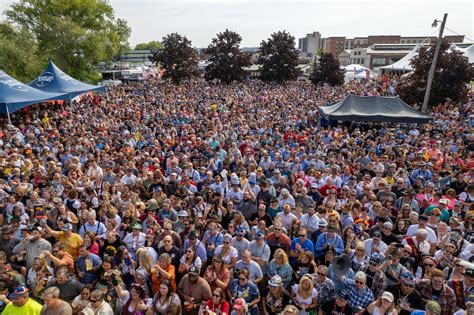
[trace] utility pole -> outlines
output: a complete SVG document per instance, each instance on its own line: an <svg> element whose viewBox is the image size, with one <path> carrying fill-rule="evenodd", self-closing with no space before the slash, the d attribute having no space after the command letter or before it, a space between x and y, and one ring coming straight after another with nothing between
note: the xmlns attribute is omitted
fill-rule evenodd
<svg viewBox="0 0 474 315"><path fill-rule="evenodd" d="M439 53L441 43L444 29L448 14L446 13L445 13L442 21L438 38L431 66L429 71L426 89L424 99L422 106L422 112L426 114L427 112L428 105L432 83L433 78ZM435 27L437 23L437 22L436 18L433 23L433 27Z"/></svg>

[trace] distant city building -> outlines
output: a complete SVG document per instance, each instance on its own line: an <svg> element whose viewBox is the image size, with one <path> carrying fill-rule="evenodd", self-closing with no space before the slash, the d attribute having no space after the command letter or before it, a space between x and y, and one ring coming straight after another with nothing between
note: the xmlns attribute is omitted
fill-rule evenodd
<svg viewBox="0 0 474 315"><path fill-rule="evenodd" d="M314 32L306 35L306 37L300 38L298 44L298 48L305 54L312 56L320 49L322 49L324 45L324 42L319 32Z"/></svg>
<svg viewBox="0 0 474 315"><path fill-rule="evenodd" d="M331 54L336 57L340 55L345 49L345 37L329 37L325 39L325 44L324 51Z"/></svg>
<svg viewBox="0 0 474 315"><path fill-rule="evenodd" d="M119 58L121 59L117 60L123 63L144 63L149 61L149 57L153 56L153 54L151 50L133 50L122 53Z"/></svg>

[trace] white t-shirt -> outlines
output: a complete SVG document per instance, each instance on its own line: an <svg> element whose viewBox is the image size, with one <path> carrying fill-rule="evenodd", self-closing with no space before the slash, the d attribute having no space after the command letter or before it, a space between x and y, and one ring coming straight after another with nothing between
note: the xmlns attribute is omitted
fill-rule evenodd
<svg viewBox="0 0 474 315"><path fill-rule="evenodd" d="M235 248L231 246L230 248L230 252L226 255L222 257L225 264L230 264L231 260L235 257L237 258L238 256L238 252ZM223 246L225 245L220 245L215 249L214 253L214 257L215 256L222 252Z"/></svg>
<svg viewBox="0 0 474 315"><path fill-rule="evenodd" d="M430 227L426 226L425 230L427 231L427 238L428 242L436 244L437 242L437 238L435 233ZM419 225L418 224L414 224L409 227L406 234L408 236L415 236L419 229Z"/></svg>

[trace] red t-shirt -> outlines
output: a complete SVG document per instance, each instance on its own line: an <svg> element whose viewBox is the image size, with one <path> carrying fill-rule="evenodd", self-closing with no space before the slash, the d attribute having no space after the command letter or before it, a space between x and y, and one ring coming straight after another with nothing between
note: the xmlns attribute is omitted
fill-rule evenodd
<svg viewBox="0 0 474 315"><path fill-rule="evenodd" d="M220 314L224 314L229 315L230 306L228 302L226 301L218 305L214 305L213 301L212 303L212 298L206 301L206 305L208 306L210 311ZM220 313L216 311L220 309Z"/></svg>

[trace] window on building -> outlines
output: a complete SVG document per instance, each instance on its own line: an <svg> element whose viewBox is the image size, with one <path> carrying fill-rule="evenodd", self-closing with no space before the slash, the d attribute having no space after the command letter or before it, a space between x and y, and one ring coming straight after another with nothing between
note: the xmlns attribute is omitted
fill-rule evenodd
<svg viewBox="0 0 474 315"><path fill-rule="evenodd" d="M386 59L384 58L373 58L372 63L374 65L385 65L386 63Z"/></svg>

